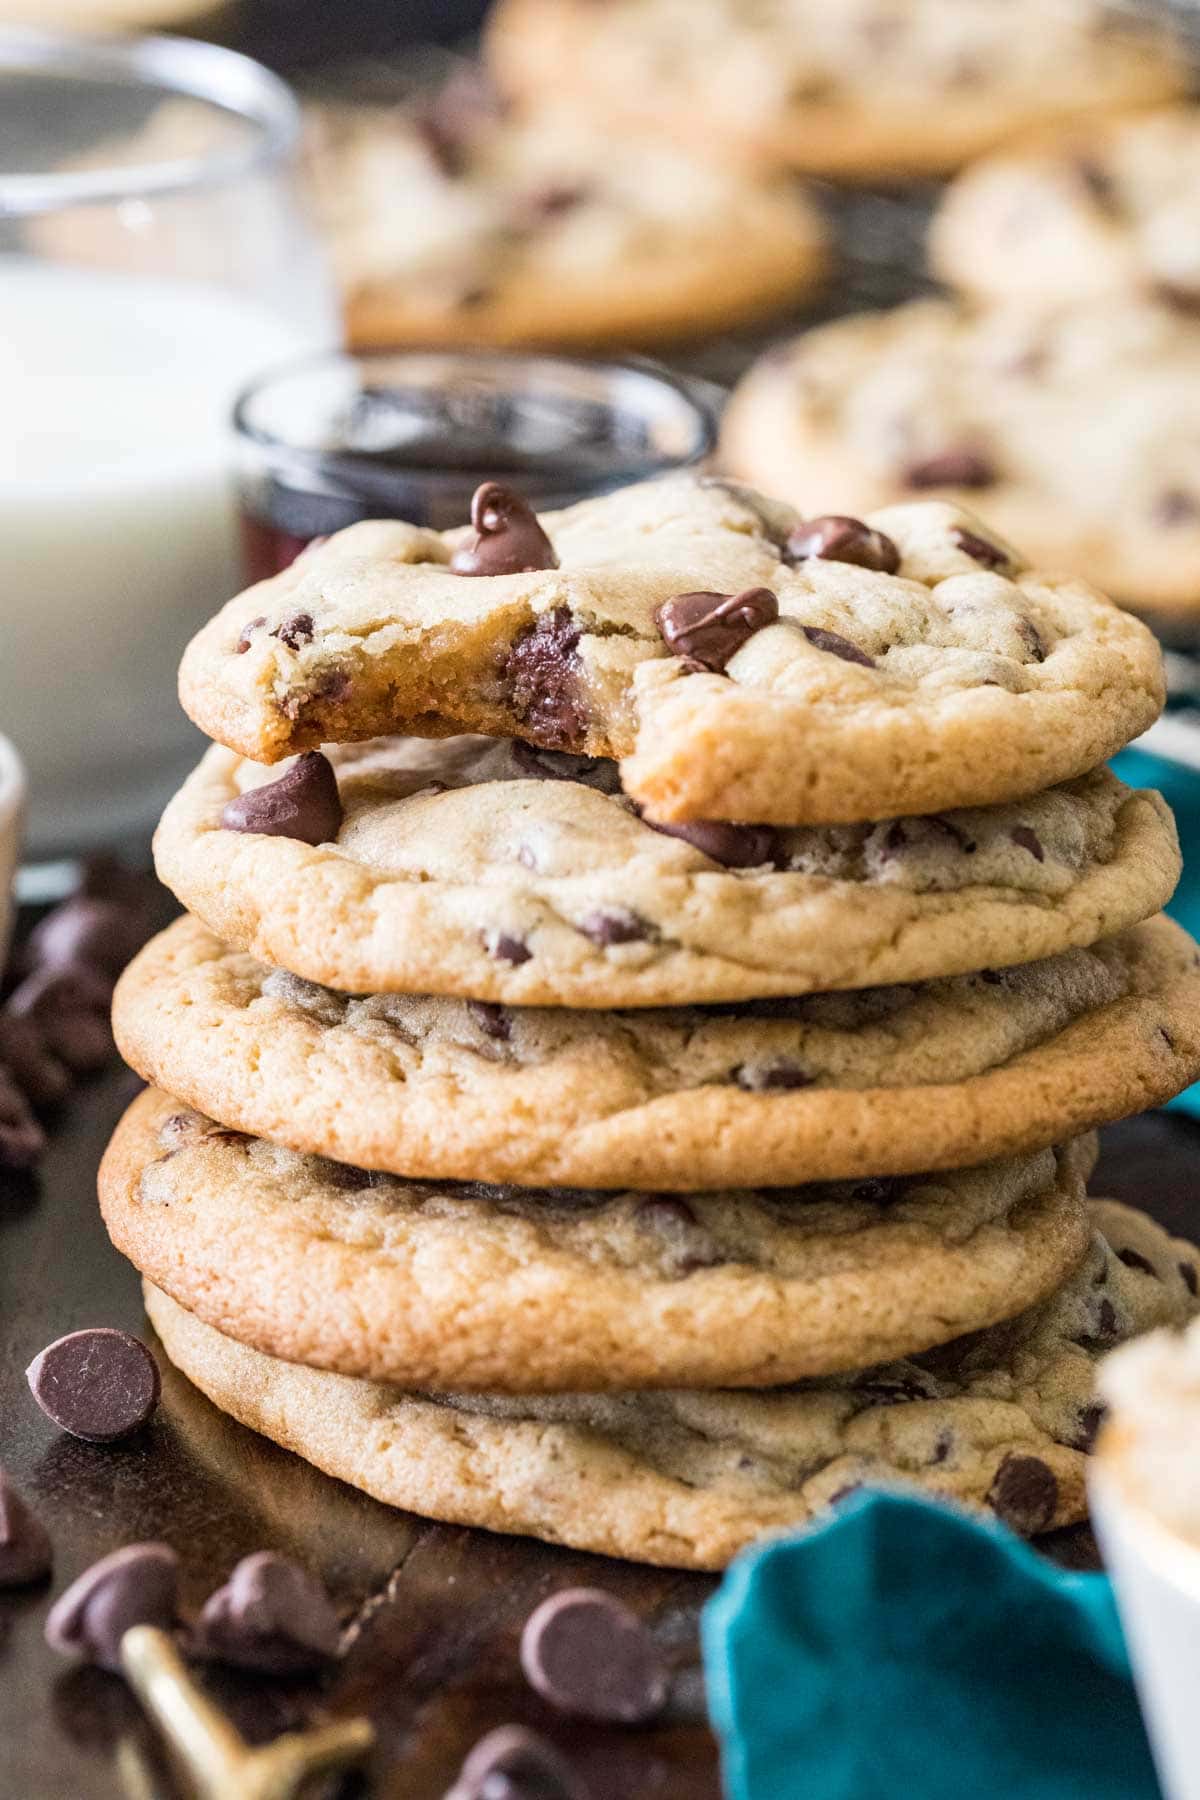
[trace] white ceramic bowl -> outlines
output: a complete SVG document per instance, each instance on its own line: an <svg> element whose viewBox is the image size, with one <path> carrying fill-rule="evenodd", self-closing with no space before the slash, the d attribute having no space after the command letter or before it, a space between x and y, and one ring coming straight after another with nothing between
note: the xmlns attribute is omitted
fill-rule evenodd
<svg viewBox="0 0 1200 1800"><path fill-rule="evenodd" d="M17 861L24 815L26 787L24 769L14 747L7 738L0 736L0 968L6 955L12 920L12 885Z"/></svg>

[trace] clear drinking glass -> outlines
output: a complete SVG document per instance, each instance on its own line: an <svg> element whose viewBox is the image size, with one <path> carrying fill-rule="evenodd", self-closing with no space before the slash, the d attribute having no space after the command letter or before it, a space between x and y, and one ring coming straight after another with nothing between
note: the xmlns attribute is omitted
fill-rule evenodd
<svg viewBox="0 0 1200 1800"><path fill-rule="evenodd" d="M563 355L483 351L415 351L360 357L338 352L269 372L247 389L237 405L238 473L247 579L258 579L287 565L307 542L365 517L397 517L441 529L466 523L472 492L481 481L497 478L511 482L540 511L705 460L713 449L718 391L644 359L584 360Z"/></svg>
<svg viewBox="0 0 1200 1800"><path fill-rule="evenodd" d="M339 341L333 291L298 195L295 168L300 118L288 88L252 61L211 45L168 39L88 40L0 30L0 390L2 402L0 536L6 550L0 604L0 728L14 740L29 769L30 803L27 854L41 858L142 834L201 747L175 701L175 666L188 635L241 584L228 412L238 391L258 368Z"/></svg>

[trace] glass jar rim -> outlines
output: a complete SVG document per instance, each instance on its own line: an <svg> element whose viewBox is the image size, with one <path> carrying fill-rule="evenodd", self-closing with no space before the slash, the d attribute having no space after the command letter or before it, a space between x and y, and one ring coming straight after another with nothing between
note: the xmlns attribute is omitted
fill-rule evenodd
<svg viewBox="0 0 1200 1800"><path fill-rule="evenodd" d="M26 71L69 79L92 78L131 88L152 87L164 90L164 96L202 101L235 115L256 130L253 141L203 154L102 168L28 173L0 171L0 218L33 215L79 205L115 203L225 185L285 159L298 144L301 125L299 106L289 87L268 69L241 53L193 39L156 36L131 37L61 36L34 29L0 28L0 73Z"/></svg>

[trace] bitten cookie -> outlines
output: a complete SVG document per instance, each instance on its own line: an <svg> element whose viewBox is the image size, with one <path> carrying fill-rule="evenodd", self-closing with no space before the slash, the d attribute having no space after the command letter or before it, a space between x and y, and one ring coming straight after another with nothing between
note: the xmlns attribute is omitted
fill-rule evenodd
<svg viewBox="0 0 1200 1800"><path fill-rule="evenodd" d="M225 1412L376 1498L432 1517L667 1566L718 1569L749 1543L802 1523L864 1482L900 1484L991 1510L1026 1536L1075 1522L1087 1514L1083 1468L1103 1411L1094 1396L1094 1364L1109 1349L1156 1325L1182 1323L1197 1310L1198 1253L1129 1208L1101 1200L1090 1208L1097 1231L1080 1267L1054 1296L1006 1324L962 1339L926 1357L832 1380L768 1392L677 1392L511 1398L418 1394L275 1361L220 1334L149 1286L146 1306L170 1359Z"/></svg>
<svg viewBox="0 0 1200 1800"><path fill-rule="evenodd" d="M274 1355L412 1387L469 1387L515 1392L681 1385L765 1385L906 1354L1002 1318L1048 1293L1074 1267L1085 1247L1084 1181L1095 1157L1092 1139L970 1171L827 1186L673 1195L410 1182L309 1158L227 1130L151 1089L133 1103L106 1153L100 1179L102 1209L112 1240L146 1277L213 1326Z"/></svg>
<svg viewBox="0 0 1200 1800"><path fill-rule="evenodd" d="M1089 0L855 0L707 0L605 0L501 0L491 11L486 43L500 84L516 95L567 95L607 120L635 119L675 134L710 154L740 150L748 157L851 179L871 180L941 173L1046 120L1105 113L1171 98L1186 88L1184 61L1163 28Z"/></svg>
<svg viewBox="0 0 1200 1800"><path fill-rule="evenodd" d="M1043 962L929 983L719 1007L609 1012L524 1008L406 994L353 997L302 980L226 948L195 920L184 918L165 931L129 966L115 993L114 1026L122 1054L144 1078L226 1124L301 1151L410 1176L544 1185L696 1188L810 1182L968 1166L1041 1147L1166 1100L1200 1073L1200 968L1194 943L1165 917Z"/></svg>
<svg viewBox="0 0 1200 1800"><path fill-rule="evenodd" d="M730 1000L923 979L1034 960L1103 937L1160 909L1175 888L1180 858L1170 813L1157 793L1129 791L1104 770L1008 806L841 828L777 829L706 824L655 829L617 789L614 765L530 750L519 743L474 738L435 742L392 739L299 759L282 776L214 747L166 810L154 842L158 873L186 906L232 947L346 993L441 993L506 1003L610 1008Z"/></svg>
<svg viewBox="0 0 1200 1800"><path fill-rule="evenodd" d="M1147 629L1080 582L1039 574L971 514L937 502L894 509L869 521L812 520L720 479L682 475L631 487L537 519L513 491L487 483L475 494L472 528L443 534L398 523L363 522L310 549L292 567L231 601L186 649L179 679L184 709L210 737L263 763L321 744L402 732L439 736L463 730L518 738L557 750L623 759L624 788L658 820L725 819L783 824L845 822L1005 801L1085 772L1149 726L1163 704L1161 657ZM819 469L822 505L842 506L834 467ZM754 441L765 460L778 452L770 434Z"/></svg>
<svg viewBox="0 0 1200 1800"><path fill-rule="evenodd" d="M1096 582L1124 602L1152 611L1190 613L1200 608L1200 472L1191 399L1200 378L1200 322L1176 308L1134 297L1045 312L1018 306L975 314L934 299L824 325L761 359L736 390L723 422L722 458L731 471L811 505L837 504L861 513L929 491L979 506L995 530L1015 538L1039 567Z"/></svg>

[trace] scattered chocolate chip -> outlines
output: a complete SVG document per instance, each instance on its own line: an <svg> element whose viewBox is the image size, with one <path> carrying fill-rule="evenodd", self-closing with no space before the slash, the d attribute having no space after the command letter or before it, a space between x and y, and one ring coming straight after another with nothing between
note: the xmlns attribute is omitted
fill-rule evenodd
<svg viewBox="0 0 1200 1800"><path fill-rule="evenodd" d="M339 1644L338 1618L326 1591L305 1569L272 1552L259 1552L241 1559L225 1584L208 1597L192 1635L192 1645L200 1655L237 1667L278 1674L309 1671L336 1657Z"/></svg>
<svg viewBox="0 0 1200 1800"><path fill-rule="evenodd" d="M781 1061L769 1065L751 1064L738 1065L732 1072L732 1079L738 1087L750 1092L758 1092L774 1090L797 1090L813 1085L814 1078L792 1063Z"/></svg>
<svg viewBox="0 0 1200 1800"><path fill-rule="evenodd" d="M558 568L558 558L534 511L521 495L503 484L492 481L477 487L471 502L471 522L476 535L472 543L460 547L451 558L450 567L454 573L466 576L493 576Z"/></svg>
<svg viewBox="0 0 1200 1800"><path fill-rule="evenodd" d="M575 750L586 739L587 715L579 689L578 646L582 631L565 605L542 614L514 638L503 659L499 673L510 694L513 711L525 729L549 750Z"/></svg>
<svg viewBox="0 0 1200 1800"><path fill-rule="evenodd" d="M115 978L145 941L148 921L127 906L79 893L55 908L31 932L23 961L26 967L41 965L59 966L77 964L95 967Z"/></svg>
<svg viewBox="0 0 1200 1800"><path fill-rule="evenodd" d="M814 558L847 564L889 574L895 574L900 564L900 552L892 539L856 518L839 515L823 515L804 522L795 528L788 537L785 548L788 559L797 562Z"/></svg>
<svg viewBox="0 0 1200 1800"><path fill-rule="evenodd" d="M597 946L604 947L648 940L653 934L653 926L633 910L618 906L594 910L578 923L577 929Z"/></svg>
<svg viewBox="0 0 1200 1800"><path fill-rule="evenodd" d="M178 1592L178 1557L167 1544L153 1542L126 1546L101 1559L75 1581L54 1604L46 1620L45 1635L48 1645L60 1654L80 1657L112 1672L120 1672L120 1643L127 1629L145 1623L169 1631L176 1625Z"/></svg>
<svg viewBox="0 0 1200 1800"><path fill-rule="evenodd" d="M251 647L253 635L264 627L267 622L265 615L260 615L243 626L235 647L235 653L240 655L248 652Z"/></svg>
<svg viewBox="0 0 1200 1800"><path fill-rule="evenodd" d="M908 487L919 490L948 486L971 489L981 489L992 485L997 477L995 466L987 456L974 449L964 447L949 450L912 464L905 470L903 478Z"/></svg>
<svg viewBox="0 0 1200 1800"><path fill-rule="evenodd" d="M1129 1268L1149 1275L1158 1279L1157 1271L1151 1261L1133 1248L1126 1246L1116 1248L1115 1253L1119 1261Z"/></svg>
<svg viewBox="0 0 1200 1800"><path fill-rule="evenodd" d="M1199 1290L1197 1272L1194 1266L1181 1260L1178 1264L1179 1273L1186 1287L1191 1295L1196 1296Z"/></svg>
<svg viewBox="0 0 1200 1800"><path fill-rule="evenodd" d="M658 607L654 615L662 640L677 655L705 670L719 673L753 635L779 618L778 597L767 587L754 587L732 594L697 590L678 594Z"/></svg>
<svg viewBox="0 0 1200 1800"><path fill-rule="evenodd" d="M498 960L505 962L513 966L519 966L531 959L532 954L525 940L518 936L501 931L485 934L484 942L488 953Z"/></svg>
<svg viewBox="0 0 1200 1800"><path fill-rule="evenodd" d="M726 867L757 867L774 861L778 850L778 836L771 827L742 825L717 821L695 821L687 823L669 824L645 818L644 822L656 832L685 841L702 854Z"/></svg>
<svg viewBox="0 0 1200 1800"><path fill-rule="evenodd" d="M0 1590L32 1584L48 1575L52 1566L52 1545L47 1531L12 1485L4 1471L0 1468Z"/></svg>
<svg viewBox="0 0 1200 1800"><path fill-rule="evenodd" d="M314 620L308 612L300 612L284 620L270 634L294 652L313 641L315 634Z"/></svg>
<svg viewBox="0 0 1200 1800"><path fill-rule="evenodd" d="M498 1004L474 1000L466 1001L467 1011L487 1037L500 1042L508 1041L511 1036L511 1018L506 1008Z"/></svg>
<svg viewBox="0 0 1200 1800"><path fill-rule="evenodd" d="M1168 528L1193 523L1200 515L1200 499L1185 490L1173 488L1163 492L1156 501L1154 508L1154 517L1157 523Z"/></svg>
<svg viewBox="0 0 1200 1800"><path fill-rule="evenodd" d="M523 1727L510 1724L490 1732L468 1754L458 1778L443 1800L588 1800L588 1791L580 1777L550 1742Z"/></svg>
<svg viewBox="0 0 1200 1800"><path fill-rule="evenodd" d="M664 1194L649 1194L636 1203L634 1217L639 1226L654 1233L671 1251L671 1266L675 1274L685 1276L699 1269L716 1267L727 1260L712 1234L700 1221L691 1205L679 1196Z"/></svg>
<svg viewBox="0 0 1200 1800"><path fill-rule="evenodd" d="M33 971L10 996L6 1006L11 1017L29 1021L38 1031L47 1049L73 1072L86 1073L104 1066L113 1053L109 1008L113 984L111 978L94 969L79 964L59 967L43 966Z"/></svg>
<svg viewBox="0 0 1200 1800"><path fill-rule="evenodd" d="M988 1494L988 1502L998 1517L1022 1536L1031 1536L1046 1529L1053 1520L1058 1500L1058 1482L1052 1470L1040 1459L1031 1455L1009 1454L1001 1461Z"/></svg>
<svg viewBox="0 0 1200 1800"><path fill-rule="evenodd" d="M1097 1436L1106 1416L1106 1408L1102 1402L1093 1402L1081 1408L1072 1447L1081 1452L1087 1454L1093 1450Z"/></svg>
<svg viewBox="0 0 1200 1800"><path fill-rule="evenodd" d="M1025 850L1034 857L1038 863L1045 863L1045 854L1043 846L1035 831L1024 825L1013 828L1010 833L1011 840L1016 846Z"/></svg>
<svg viewBox="0 0 1200 1800"><path fill-rule="evenodd" d="M951 534L957 546L963 553L982 566L994 570L1007 566L1009 560L1006 550L964 527L955 527Z"/></svg>
<svg viewBox="0 0 1200 1800"><path fill-rule="evenodd" d="M28 1169L35 1165L47 1147L45 1134L34 1116L24 1095L13 1083L5 1069L0 1065L0 1169Z"/></svg>
<svg viewBox="0 0 1200 1800"><path fill-rule="evenodd" d="M322 753L315 751L301 755L276 781L250 789L226 803L221 813L221 827L228 830L289 838L313 846L334 841L341 828L343 814L336 777L331 764Z"/></svg>
<svg viewBox="0 0 1200 1800"><path fill-rule="evenodd" d="M107 1443L123 1439L147 1424L160 1398L160 1377L155 1359L145 1344L128 1333L112 1328L91 1328L70 1333L46 1347L31 1362L26 1373L31 1392L42 1411L61 1429L90 1442Z"/></svg>
<svg viewBox="0 0 1200 1800"><path fill-rule="evenodd" d="M630 1609L611 1596L597 1589L575 1588L560 1591L538 1606L527 1620L521 1636L520 1659L525 1676L537 1693L566 1715L598 1722L630 1725L648 1722L664 1710L668 1692L668 1670L648 1630Z"/></svg>
<svg viewBox="0 0 1200 1800"><path fill-rule="evenodd" d="M849 662L870 668L876 667L875 659L861 648L837 632L819 627L801 626L802 635L817 649Z"/></svg>
<svg viewBox="0 0 1200 1800"><path fill-rule="evenodd" d="M71 1076L65 1064L50 1048L35 1019L19 1018L5 1011L0 1013L0 1070L6 1071L11 1081L34 1107L54 1105L64 1098L71 1085Z"/></svg>

